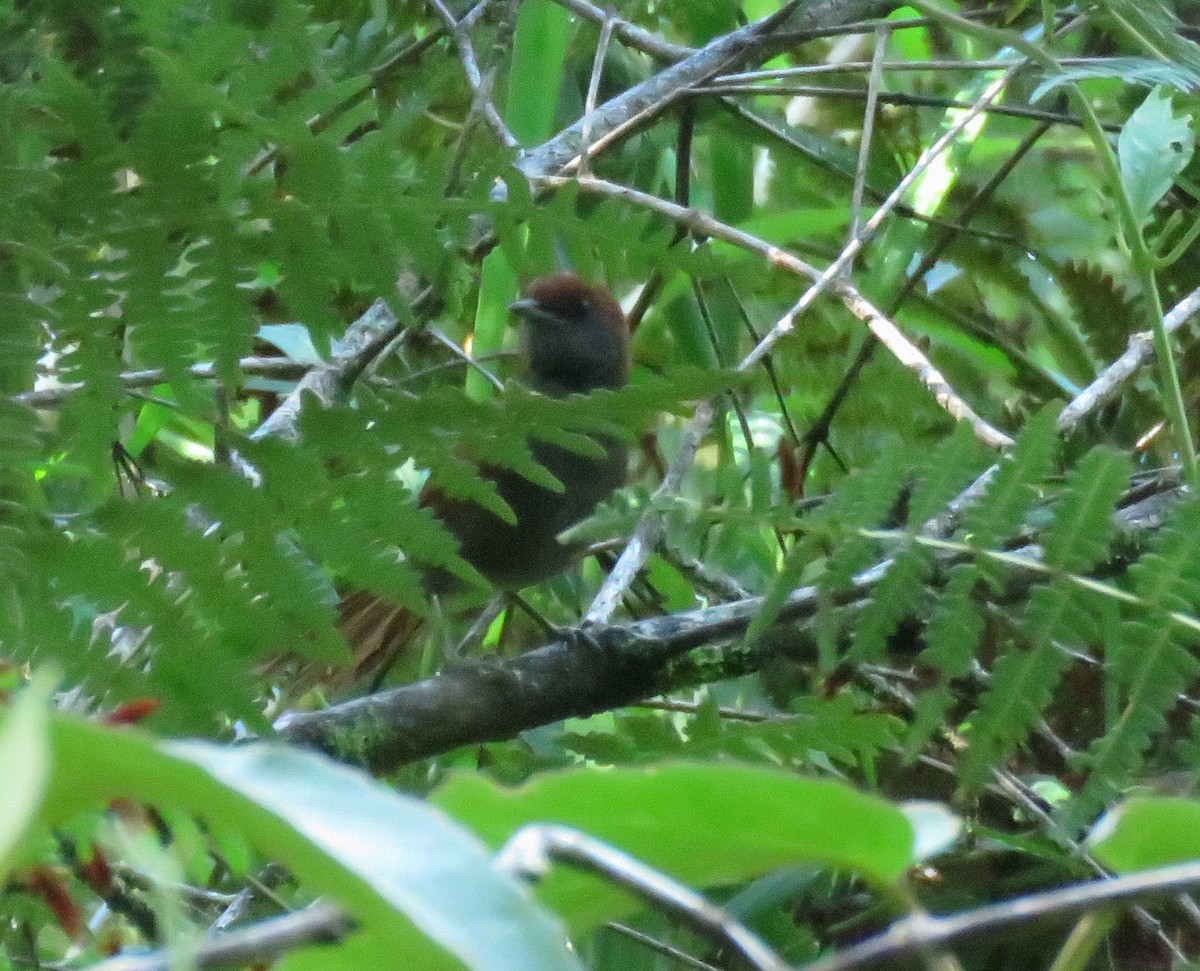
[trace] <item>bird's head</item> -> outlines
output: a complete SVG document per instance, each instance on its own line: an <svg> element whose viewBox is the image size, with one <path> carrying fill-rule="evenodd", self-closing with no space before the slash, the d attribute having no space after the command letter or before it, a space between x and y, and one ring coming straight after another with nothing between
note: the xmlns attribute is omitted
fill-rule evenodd
<svg viewBox="0 0 1200 971"><path fill-rule="evenodd" d="M573 272L564 272L534 280L526 289L523 297L510 305L510 310L521 319L521 348L531 384L537 390L556 395L587 392L599 388L622 387L627 381L629 372L628 325L619 303L604 285L589 285Z"/></svg>

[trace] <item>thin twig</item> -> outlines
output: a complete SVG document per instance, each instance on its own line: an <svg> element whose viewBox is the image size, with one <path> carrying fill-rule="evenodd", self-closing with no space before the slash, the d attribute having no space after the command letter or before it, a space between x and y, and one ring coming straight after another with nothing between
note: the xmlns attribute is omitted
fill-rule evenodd
<svg viewBox="0 0 1200 971"><path fill-rule="evenodd" d="M714 80L714 84L733 83L746 83L794 77L847 73L872 70L873 62L866 61L852 62L847 61L834 64L819 64L773 69L756 70L720 76ZM975 72L1006 69L1013 64L1010 58L989 58L978 60L948 60L884 61L881 66L882 70L898 72L953 71L960 70ZM1107 65L1109 58L1098 58L1079 57L1058 59L1058 64L1065 66ZM892 26L891 22L876 25L876 30L889 30Z"/></svg>
<svg viewBox="0 0 1200 971"><path fill-rule="evenodd" d="M311 369L277 408L249 437L256 440L271 436L278 436L294 441L298 435L296 428L305 392L314 393L324 406L331 406L345 390L346 375L352 368L361 373L364 351L379 345L383 336L382 348L394 340L400 325L395 315L383 300L377 300L366 312L347 329L342 345L329 364Z"/></svg>
<svg viewBox="0 0 1200 971"><path fill-rule="evenodd" d="M1059 415L1057 426L1060 434L1068 434L1086 417L1111 398L1134 377L1137 371L1154 353L1154 343L1147 334L1139 333L1130 338L1130 347L1091 384L1072 399ZM921 533L927 536L944 537L949 535L964 512L973 506L983 497L999 470L999 465L992 465L961 492L938 514L924 524ZM1200 310L1200 287L1184 297L1163 319L1164 329L1173 333Z"/></svg>
<svg viewBox="0 0 1200 971"><path fill-rule="evenodd" d="M722 969L701 960L667 943L626 925L614 922L610 922L605 925L605 929L625 937L645 947L674 961L685 965L698 971L722 971Z"/></svg>
<svg viewBox="0 0 1200 971"><path fill-rule="evenodd" d="M660 213L699 234L717 238L760 255L770 263L815 281L799 303L827 289L836 294L851 313L866 323L876 337L932 391L938 403L958 420L968 421L980 439L993 448L1006 447L1012 440L978 416L920 351L848 281L835 279L831 271L848 263L847 253L858 252L854 243L872 235L883 218L878 211L832 266L823 273L786 251L698 211L631 188L593 178L544 177L535 181L556 187L571 183L585 190L620 198ZM588 625L607 621L645 561L661 541L663 530L662 518L653 503L640 520L631 539L593 601L583 621ZM713 416L712 404L706 403L697 409L666 477L654 495L657 500L674 495L678 490ZM800 306L795 306L735 369L741 374L762 361L779 338L793 329ZM1000 93L995 83L988 90ZM899 187L891 198L899 199Z"/></svg>
<svg viewBox="0 0 1200 971"><path fill-rule="evenodd" d="M551 860L562 861L594 873L628 891L648 904L663 910L705 938L732 948L756 971L790 971L789 966L761 940L727 911L711 903L696 892L648 866L636 858L582 832L565 826L549 824L534 824L522 828L513 835L497 855L497 866L513 875L540 877L547 871Z"/></svg>
<svg viewBox="0 0 1200 971"><path fill-rule="evenodd" d="M238 370L245 376L259 376L290 380L301 378L316 365L284 358L251 356L238 360ZM36 408L45 408L58 405L86 387L86 382L69 382L42 389L14 394L11 399L15 403ZM126 372L119 375L118 380L126 392L145 387L150 387L171 380L165 369L158 368ZM203 380L214 380L218 374L218 365L214 362L202 362L189 366L188 373L193 377Z"/></svg>
<svg viewBox="0 0 1200 971"><path fill-rule="evenodd" d="M1085 416L1110 400L1133 378L1141 367L1154 357L1154 338L1148 331L1131 335L1127 350L1110 365L1063 409L1057 420L1058 431L1065 434L1073 430ZM1169 334L1173 334L1200 310L1200 287L1186 296L1163 317L1163 328Z"/></svg>
<svg viewBox="0 0 1200 971"><path fill-rule="evenodd" d="M796 14L799 0L788 0L777 11L751 24L720 36L703 48L597 107L586 119L589 130L599 133L588 147L593 156L640 130L678 101L690 87L705 83L721 72L730 70L753 52L761 50L771 36ZM516 166L526 177L533 179L577 170L583 145L581 133L586 120L582 118L536 148L524 153L517 159ZM828 16L835 16L849 4L849 0L842 0L837 7L824 8L820 3L809 7L833 10ZM855 5L872 6L876 0L855 0ZM816 16L806 8L805 16Z"/></svg>
<svg viewBox="0 0 1200 971"><path fill-rule="evenodd" d="M801 297L791 311L781 319L747 359L747 366L753 364L783 336L794 328L796 318L803 314L822 293L838 281L844 269L873 237L891 210L926 171L936 158L952 145L966 127L990 104L995 100L1016 75L1019 65L1015 65L991 83L976 102L959 116L934 143L927 148L909 172L904 176L863 227L861 232L844 248L839 256ZM846 284L842 283L839 288L845 290Z"/></svg>
<svg viewBox="0 0 1200 971"><path fill-rule="evenodd" d="M832 956L806 965L806 971L849 971L869 965L895 965L903 958L933 947L941 946L1017 924L1025 924L1042 919L1090 912L1111 906L1184 892L1200 886L1200 861L1091 882L1072 885L1042 893L1029 895L949 917L940 917L918 914L900 920L885 932Z"/></svg>
<svg viewBox="0 0 1200 971"><path fill-rule="evenodd" d="M837 98L859 100L867 96L868 92L860 88L795 85L760 85L713 83L692 88L694 94L718 95L749 94L760 96L771 95ZM1023 105L1001 104L990 104L982 109L986 113L1019 118L1051 122L1074 127L1082 127L1084 121L1076 116ZM906 107L927 107L943 110L972 108L971 102L937 96L885 91L877 94L878 101L885 104ZM1110 132L1120 131L1120 125L1106 124L1104 130ZM1028 66L1024 61L1020 67Z"/></svg>
<svg viewBox="0 0 1200 971"><path fill-rule="evenodd" d="M858 157L851 196L850 221L848 236L851 240L858 237L866 175L872 142L877 109L879 89L882 77L883 55L891 34L883 28L877 28L874 34L874 49L869 78ZM849 277L853 268L852 262L845 267L844 276Z"/></svg>
<svg viewBox="0 0 1200 971"><path fill-rule="evenodd" d="M590 147L592 120L596 106L599 87L603 72L604 61L613 31L615 15L611 14L606 16L602 24L593 61L593 65L586 96L581 141L583 147L580 164L580 172L586 174L589 170Z"/></svg>
<svg viewBox="0 0 1200 971"><path fill-rule="evenodd" d="M464 365L476 371L498 391L504 391L504 383L477 359L438 328L426 325L424 331L445 347L454 355L459 358Z"/></svg>
<svg viewBox="0 0 1200 971"><path fill-rule="evenodd" d="M743 372L759 364L779 340L794 329L796 319L825 289L839 297L846 309L868 326L888 349L932 391L938 403L957 419L968 421L981 441L993 448L1003 447L1011 441L1004 433L992 427L973 411L932 364L884 314L846 280L835 280L831 271L849 261L846 253L862 248L847 246L838 261L825 271L819 271L798 257L743 230L730 226L694 209L686 208L633 188L594 178L541 177L537 182L554 187L572 184L584 191L617 198L656 212L702 235L707 235L757 254L773 265L815 281L798 303L780 319L749 355L738 364L737 371ZM879 210L864 227L864 233L873 233L878 224Z"/></svg>
<svg viewBox="0 0 1200 971"><path fill-rule="evenodd" d="M352 922L342 911L331 904L318 902L298 912L271 919L248 927L211 935L201 940L193 953L188 954L189 966L206 969L272 963L281 956L298 948L316 943L333 943L345 936L352 927ZM115 957L92 966L88 971L167 971L178 966L181 955L172 950Z"/></svg>
<svg viewBox="0 0 1200 971"><path fill-rule="evenodd" d="M645 561L661 541L663 533L663 521L655 506L656 502L673 496L678 492L684 478L690 469L699 445L711 422L715 410L710 402L703 402L698 406L662 481L652 496L651 507L641 518L625 548L599 590L583 619L583 624L600 624L607 621L633 582Z"/></svg>
<svg viewBox="0 0 1200 971"><path fill-rule="evenodd" d="M500 143L510 149L517 147L518 142L504 122L490 96L491 79L485 79L481 73L468 30L464 23L456 19L442 0L427 0L442 19L454 39L468 84L473 92L475 103Z"/></svg>
<svg viewBox="0 0 1200 971"><path fill-rule="evenodd" d="M695 53L695 49L667 41L659 36L613 14L612 10L607 10L584 0L556 0L559 5L586 20L602 26L606 21L611 22L614 35L623 43L661 61L670 62L681 61Z"/></svg>

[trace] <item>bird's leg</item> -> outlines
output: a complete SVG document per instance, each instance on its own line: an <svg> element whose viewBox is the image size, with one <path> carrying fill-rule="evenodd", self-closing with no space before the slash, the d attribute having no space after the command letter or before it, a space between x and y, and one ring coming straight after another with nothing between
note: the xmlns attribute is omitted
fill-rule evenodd
<svg viewBox="0 0 1200 971"><path fill-rule="evenodd" d="M492 597L480 612L466 633L455 646L447 648L444 653L446 663L451 667L478 652L489 629L506 605L506 599L502 594Z"/></svg>
<svg viewBox="0 0 1200 971"><path fill-rule="evenodd" d="M552 623L518 594L509 592L508 596L512 603L528 615L544 632L548 640L561 642L571 647L579 647L602 652L603 647L591 634L586 627L578 626L560 626Z"/></svg>

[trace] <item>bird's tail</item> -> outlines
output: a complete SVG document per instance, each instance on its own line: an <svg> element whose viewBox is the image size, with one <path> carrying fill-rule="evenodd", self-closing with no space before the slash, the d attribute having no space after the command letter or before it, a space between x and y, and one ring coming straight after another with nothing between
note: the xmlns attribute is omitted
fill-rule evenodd
<svg viewBox="0 0 1200 971"><path fill-rule="evenodd" d="M345 596L338 605L340 619L337 628L351 648L353 661L344 671L349 681L348 687L375 689L396 663L405 655L415 650L426 621L409 610L383 598L364 592L356 592Z"/></svg>
<svg viewBox="0 0 1200 971"><path fill-rule="evenodd" d="M286 708L318 689L330 701L339 701L374 692L396 664L407 660L416 661L425 619L387 599L365 592L354 592L344 596L338 603L339 620L336 626L351 649L351 663L336 666L310 661L297 661L294 655L277 657L265 666L264 673L282 687L282 693L270 707Z"/></svg>

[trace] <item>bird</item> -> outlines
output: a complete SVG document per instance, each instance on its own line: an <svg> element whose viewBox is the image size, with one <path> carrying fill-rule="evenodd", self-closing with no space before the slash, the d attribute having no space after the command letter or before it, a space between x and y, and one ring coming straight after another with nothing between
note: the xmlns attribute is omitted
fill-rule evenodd
<svg viewBox="0 0 1200 971"><path fill-rule="evenodd" d="M419 497L458 541L460 556L498 589L513 592L560 574L580 558L583 548L559 541L560 533L582 520L624 483L628 458L625 444L609 436L598 436L604 456L585 455L541 441L530 441L532 456L564 486L560 493L531 482L509 468L481 464L480 473L491 481L516 518L511 524L478 504L451 497L427 484ZM588 283L574 271L564 271L533 280L509 309L519 322L519 378L532 390L555 398L626 386L630 372L629 327L621 305L605 285ZM342 599L339 628L354 652L354 682L361 684L382 668L384 672L420 624L410 612L368 594L354 593ZM446 593L455 585L446 570L427 575L424 583L429 593Z"/></svg>

